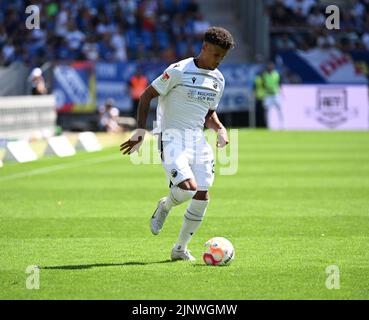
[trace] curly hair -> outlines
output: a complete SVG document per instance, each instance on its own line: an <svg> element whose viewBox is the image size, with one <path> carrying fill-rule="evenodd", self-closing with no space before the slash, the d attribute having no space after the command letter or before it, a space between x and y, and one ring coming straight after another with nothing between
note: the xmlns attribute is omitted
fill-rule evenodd
<svg viewBox="0 0 369 320"><path fill-rule="evenodd" d="M225 29L221 27L211 27L206 30L204 37L204 41L218 46L226 50L230 50L228 49L234 48L235 45L234 40L230 32Z"/></svg>

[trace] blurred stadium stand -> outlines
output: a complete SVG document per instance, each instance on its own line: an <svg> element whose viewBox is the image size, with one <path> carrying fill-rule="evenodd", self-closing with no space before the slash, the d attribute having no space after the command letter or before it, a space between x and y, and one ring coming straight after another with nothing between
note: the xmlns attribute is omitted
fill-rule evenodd
<svg viewBox="0 0 369 320"><path fill-rule="evenodd" d="M226 56L225 62L246 62L249 58L249 48L246 44L246 40L243 36L244 30L241 24L235 5L241 1L207 0L203 0L199 2L200 8L209 24L218 26L219 25L225 28L231 32L233 36L237 46L237 50L233 50ZM245 18L248 19L249 17Z"/></svg>
<svg viewBox="0 0 369 320"><path fill-rule="evenodd" d="M369 37L369 2L356 0L352 1L327 1L305 0L289 1L275 0L271 0L268 4L269 15L271 20L271 34L272 54L275 55L278 51L291 49L306 50L316 47L325 47L323 48L335 47L343 51L360 50L367 50L369 47L368 37ZM324 27L326 18L325 13L325 9L328 5L337 3L339 5L341 13L340 26L340 30L332 32Z"/></svg>
<svg viewBox="0 0 369 320"><path fill-rule="evenodd" d="M42 67L48 90L55 94L58 107L58 123L68 130L96 130L97 108L109 97L114 97L123 116L130 113L131 104L126 83L138 65L151 82L169 63L197 54L201 48L203 31L210 25L219 25L231 30L238 46L226 59L223 71L227 80L227 89L219 112L221 120L228 126L253 126L252 113L254 102L252 90L254 76L269 59L276 61L284 83L339 83L341 79L356 83L367 83L369 58L369 0L328 1L324 0L140 0L72 0L66 1L46 0L34 1L12 0L0 0L0 96L25 95L30 93L29 72L35 67ZM305 57L312 53L324 61L333 55L338 66L346 61L344 55L348 54L353 61L356 74L351 77L320 74ZM325 9L328 4L337 4L341 9L341 30L328 31L324 26L326 17ZM24 21L28 18L24 8L31 4L39 5L41 29L27 30ZM153 122L155 109L153 105L148 121Z"/></svg>
<svg viewBox="0 0 369 320"><path fill-rule="evenodd" d="M160 1L154 0L143 1L133 0L107 1L98 0L62 1L45 0L36 2L16 0L2 0L0 4L0 25L1 65L8 65L16 61L22 61L31 66L40 66L44 61L73 60L91 60L120 61L133 60L154 61L161 59L170 61L183 58L194 52L201 46L202 16L196 1L190 0L173 1L169 0ZM41 28L30 31L25 28L25 6L32 3L41 6Z"/></svg>

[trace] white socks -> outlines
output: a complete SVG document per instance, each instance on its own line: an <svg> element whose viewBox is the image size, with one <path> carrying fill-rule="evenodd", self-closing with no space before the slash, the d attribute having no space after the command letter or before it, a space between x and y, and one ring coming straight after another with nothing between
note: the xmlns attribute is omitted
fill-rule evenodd
<svg viewBox="0 0 369 320"><path fill-rule="evenodd" d="M209 201L210 200L200 200L192 199L192 200L186 210L182 227L180 233L179 237L175 246L175 250L185 250L192 236L200 226L203 220Z"/></svg>
<svg viewBox="0 0 369 320"><path fill-rule="evenodd" d="M173 206L175 206L187 201L193 197L196 193L198 191L194 190L184 190L176 186L171 187L171 188L166 201L164 205L165 209L169 212Z"/></svg>
<svg viewBox="0 0 369 320"><path fill-rule="evenodd" d="M192 199L185 212L184 218L181 230L176 244L175 249L180 251L185 250L192 236L197 230L201 224L205 215L209 200L198 200L193 198L197 191L195 190L184 190L176 186L171 187L171 188L166 201L164 205L165 210L170 211L172 207L180 204L187 201L192 198Z"/></svg>

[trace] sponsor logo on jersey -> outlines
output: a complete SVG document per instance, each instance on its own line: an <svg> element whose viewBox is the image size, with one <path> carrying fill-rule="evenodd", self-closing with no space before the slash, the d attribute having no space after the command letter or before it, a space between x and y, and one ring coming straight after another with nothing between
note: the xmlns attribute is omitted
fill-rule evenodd
<svg viewBox="0 0 369 320"><path fill-rule="evenodd" d="M190 89L187 94L188 98L190 99L199 101L210 104L215 102L215 97L216 99L217 94L213 92L207 92L199 90L194 90Z"/></svg>

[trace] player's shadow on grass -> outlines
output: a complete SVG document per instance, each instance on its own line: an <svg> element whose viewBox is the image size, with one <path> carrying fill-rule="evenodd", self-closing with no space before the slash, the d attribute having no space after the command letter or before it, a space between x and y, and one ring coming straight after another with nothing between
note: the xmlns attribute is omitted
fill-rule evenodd
<svg viewBox="0 0 369 320"><path fill-rule="evenodd" d="M47 270L78 270L95 268L104 267L115 267L134 266L147 265L158 264L171 263L175 261L169 260L163 260L165 261L145 262L135 262L113 263L104 263L73 265L51 266L40 266L40 269Z"/></svg>

